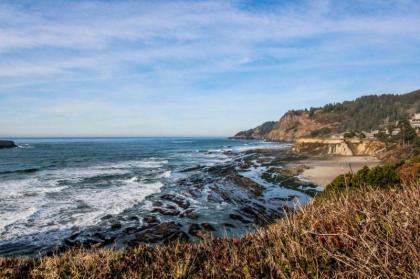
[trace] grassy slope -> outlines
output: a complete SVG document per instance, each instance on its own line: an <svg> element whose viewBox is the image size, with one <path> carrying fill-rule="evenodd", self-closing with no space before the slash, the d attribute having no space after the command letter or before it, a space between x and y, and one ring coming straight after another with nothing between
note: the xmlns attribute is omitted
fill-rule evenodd
<svg viewBox="0 0 420 279"><path fill-rule="evenodd" d="M99 250L75 250L56 256L33 260L23 259L0 259L0 277L13 278L27 277L44 278L72 277L77 278L213 278L252 278L256 277L293 278L414 278L419 276L420 251L420 186L417 182L412 185L393 189L358 189L316 198L313 204L306 206L297 214L291 215L273 224L239 240L210 240L199 243L177 243L160 246L154 249L143 246L136 249L121 251Z"/></svg>

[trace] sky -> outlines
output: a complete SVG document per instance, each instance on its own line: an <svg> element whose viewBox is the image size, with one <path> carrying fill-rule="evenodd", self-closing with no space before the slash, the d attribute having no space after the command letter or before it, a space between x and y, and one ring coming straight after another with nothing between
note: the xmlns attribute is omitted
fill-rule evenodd
<svg viewBox="0 0 420 279"><path fill-rule="evenodd" d="M248 0L220 1L126 1L83 1L41 0L35 1L1 0L0 5L0 137L42 136L227 136L270 120L278 120L286 110L320 106L328 103L349 100L366 94L403 93L420 89L420 1L409 0L297 1L252 1Z"/></svg>

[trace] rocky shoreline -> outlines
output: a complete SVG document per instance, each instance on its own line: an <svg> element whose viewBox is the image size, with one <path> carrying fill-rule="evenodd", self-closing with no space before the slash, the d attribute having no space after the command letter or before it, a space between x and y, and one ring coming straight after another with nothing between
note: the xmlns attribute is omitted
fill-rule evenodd
<svg viewBox="0 0 420 279"><path fill-rule="evenodd" d="M153 195L148 201L150 205L147 211L134 208L123 215L105 215L97 225L81 229L75 228L58 246L37 248L31 247L32 251L37 250L42 254L48 254L60 252L77 247L100 247L115 248L134 247L140 244L150 244L167 243L173 241L197 241L213 237L238 237L259 227L272 223L277 219L283 217L285 212L295 211L301 205L309 202L316 193L323 190L314 184L299 178L299 171L287 169L286 164L306 158L293 152L290 148L282 149L256 149L243 152L223 151L234 159L225 163L209 166L197 165L181 170L187 176L176 181L179 193L161 193ZM198 210L201 199L215 208L224 206L227 211ZM8 248L6 243L0 249L4 255Z"/></svg>
<svg viewBox="0 0 420 279"><path fill-rule="evenodd" d="M252 149L244 151L220 150L229 160L212 165L194 165L178 170L180 177L174 181L176 191L164 190L150 196L142 203L121 213L102 216L95 225L87 227L75 227L65 233L51 245L39 244L17 244L15 240L5 241L0 245L0 253L7 256L20 255L48 254L66 251L75 247L116 248L135 247L142 243L152 245L174 241L198 241L210 238L238 237L259 227L268 225L283 217L286 212L292 212L307 203L331 181L338 175L350 171L356 171L364 165L374 166L380 162L372 157L354 157L314 156L308 153L298 153L290 145L279 145L281 148L268 148ZM28 235L32 239L39 239L39 235ZM40 238L48 237L48 232ZM208 151L209 155L217 151ZM19 251L14 249L19 246Z"/></svg>

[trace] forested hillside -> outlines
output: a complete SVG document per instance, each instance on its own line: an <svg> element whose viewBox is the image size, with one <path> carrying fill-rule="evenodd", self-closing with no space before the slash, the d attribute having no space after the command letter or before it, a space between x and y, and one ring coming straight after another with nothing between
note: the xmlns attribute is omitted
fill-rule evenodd
<svg viewBox="0 0 420 279"><path fill-rule="evenodd" d="M401 95L386 94L382 95L371 95L358 98L354 101L346 101L342 103L328 104L321 108L311 108L308 115L313 116L318 109L324 114L329 114L332 120L339 120L340 122L339 129L343 131L346 130L367 131L378 128L382 125L388 122L394 122L401 119L408 118L415 112L420 112L420 90L418 90L407 94Z"/></svg>
<svg viewBox="0 0 420 279"><path fill-rule="evenodd" d="M420 111L420 89L406 94L398 95L394 94L372 95L360 97L353 101L347 101L339 103L328 104L322 107L290 111L283 115L280 120L274 123L270 122L272 126L271 130L267 129L261 129L261 126L247 131L236 134L234 138L265 139L274 141L293 140L298 137L311 136L323 136L350 131L369 131L377 129L397 120L409 118L413 114Z"/></svg>

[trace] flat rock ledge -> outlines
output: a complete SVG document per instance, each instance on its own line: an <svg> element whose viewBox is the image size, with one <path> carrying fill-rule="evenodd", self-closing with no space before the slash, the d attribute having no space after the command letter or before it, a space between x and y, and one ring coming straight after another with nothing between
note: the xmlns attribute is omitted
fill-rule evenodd
<svg viewBox="0 0 420 279"><path fill-rule="evenodd" d="M17 147L17 146L13 141L7 140L0 140L0 149L6 148L10 148Z"/></svg>

